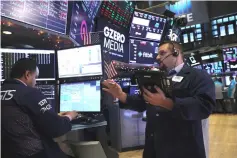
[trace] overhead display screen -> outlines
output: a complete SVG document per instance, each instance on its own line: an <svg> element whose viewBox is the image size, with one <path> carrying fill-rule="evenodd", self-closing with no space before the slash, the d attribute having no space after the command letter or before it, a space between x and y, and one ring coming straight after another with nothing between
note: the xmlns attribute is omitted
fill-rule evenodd
<svg viewBox="0 0 237 158"><path fill-rule="evenodd" d="M101 108L101 95L100 80L93 80L95 81L90 81L74 83L69 83L61 84L60 87L60 112L70 111L89 112L100 112Z"/></svg>
<svg viewBox="0 0 237 158"><path fill-rule="evenodd" d="M1 80L3 80L9 78L10 73L11 69L14 64L14 63L23 58L30 58L35 60L39 69L39 75L37 80L55 80L55 54L54 50L44 50L24 49L6 49L2 48L0 49L1 63Z"/></svg>
<svg viewBox="0 0 237 158"><path fill-rule="evenodd" d="M212 63L203 64L203 69L205 70L210 74L216 74L224 72L223 69L223 63L221 61Z"/></svg>
<svg viewBox="0 0 237 158"><path fill-rule="evenodd" d="M129 28L130 26L132 16L134 12L135 7L135 3L132 1L102 1L101 8L98 14L98 16L104 17L108 19L109 19L110 22L117 25L117 26L121 26L125 28Z"/></svg>
<svg viewBox="0 0 237 158"><path fill-rule="evenodd" d="M237 71L237 47L231 47L229 48L223 48L223 55L225 66L225 71L228 72L233 71Z"/></svg>
<svg viewBox="0 0 237 158"><path fill-rule="evenodd" d="M71 38L80 45L85 45L90 44L90 37L88 34L88 33L93 31L94 21L94 19L100 6L101 1L87 1L83 0L85 1L74 1L73 4L72 14L71 19L70 32L69 34L70 38Z"/></svg>
<svg viewBox="0 0 237 158"><path fill-rule="evenodd" d="M204 55L201 56L202 63L211 63L223 60L222 51L218 50L214 51L203 53Z"/></svg>
<svg viewBox="0 0 237 158"><path fill-rule="evenodd" d="M102 75L102 65L101 50L101 46L99 45L90 45L92 46L87 46L62 50L57 50L58 76L60 78L67 78L78 77L93 76Z"/></svg>
<svg viewBox="0 0 237 158"><path fill-rule="evenodd" d="M45 0L37 1L25 1L19 0L17 1L1 1L1 16L2 16L16 20L22 22L39 27L56 32L64 34L66 34L67 17L68 7L68 0L52 1Z"/></svg>
<svg viewBox="0 0 237 158"><path fill-rule="evenodd" d="M138 38L143 39L151 40L160 42L163 32L167 20L163 16L155 15L157 14L152 14L148 12L139 11L135 10L134 13L131 26L130 29L130 36Z"/></svg>
<svg viewBox="0 0 237 158"><path fill-rule="evenodd" d="M142 41L143 40L130 39L129 42L129 55L130 53L129 62L131 63L148 64L157 64L156 58L158 50L158 45L160 45L156 42Z"/></svg>
<svg viewBox="0 0 237 158"><path fill-rule="evenodd" d="M200 55L195 55L188 57L188 61L190 65L190 66L194 67L193 66L201 65L201 59Z"/></svg>

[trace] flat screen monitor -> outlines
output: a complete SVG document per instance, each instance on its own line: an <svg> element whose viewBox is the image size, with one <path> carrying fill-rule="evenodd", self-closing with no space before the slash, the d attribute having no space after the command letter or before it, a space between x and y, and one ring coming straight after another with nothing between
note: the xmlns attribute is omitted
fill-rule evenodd
<svg viewBox="0 0 237 158"><path fill-rule="evenodd" d="M129 42L129 48L130 58L129 56L130 61L128 62L132 63L147 64L157 64L156 58L158 50L158 47L159 43L155 42L144 41L142 40L130 39Z"/></svg>
<svg viewBox="0 0 237 158"><path fill-rule="evenodd" d="M183 43L189 43L188 34L183 34Z"/></svg>
<svg viewBox="0 0 237 158"><path fill-rule="evenodd" d="M237 60L237 47L230 47L228 48L223 48L223 54L224 62L227 62L232 60L233 61Z"/></svg>
<svg viewBox="0 0 237 158"><path fill-rule="evenodd" d="M99 45L89 45L91 46L86 46L68 49L60 50L57 51L57 55L58 73L58 78L62 79L63 78L83 77L90 76L99 76L103 74L102 71L102 61L101 46Z"/></svg>
<svg viewBox="0 0 237 158"><path fill-rule="evenodd" d="M109 1L105 0L107 1L102 1L100 11L99 9L98 15L99 17L103 17L107 19L113 24L123 27L127 29L130 27L131 20L135 9L135 2L133 1Z"/></svg>
<svg viewBox="0 0 237 158"><path fill-rule="evenodd" d="M38 68L39 68L39 75L37 80L55 80L55 51L53 50L44 50L24 49L8 49L2 48L0 49L1 63L1 80L3 80L9 78L10 72L12 67L14 63L20 59L25 58L30 58L36 60Z"/></svg>
<svg viewBox="0 0 237 158"><path fill-rule="evenodd" d="M82 0L84 1L74 1L73 4L72 14L71 19L70 32L69 34L70 38L71 38L80 45L86 45L91 44L91 40L89 35L88 34L88 33L93 32L94 23L94 19L100 6L101 1L88 1Z"/></svg>
<svg viewBox="0 0 237 158"><path fill-rule="evenodd" d="M228 72L232 71L236 71L235 64L236 66L237 58L237 47L231 47L227 48L223 48L223 55L225 66L225 71Z"/></svg>
<svg viewBox="0 0 237 158"><path fill-rule="evenodd" d="M100 112L101 108L101 93L100 80L92 80L94 81L89 81L73 83L68 83L60 84L60 112L70 111L89 112Z"/></svg>
<svg viewBox="0 0 237 158"><path fill-rule="evenodd" d="M16 20L25 23L38 27L56 32L64 34L66 34L67 19L68 5L68 0L54 1L26 1L20 0L22 1L1 1L1 16Z"/></svg>
<svg viewBox="0 0 237 158"><path fill-rule="evenodd" d="M201 64L201 59L200 55L195 55L188 57L188 64L189 62L190 66L194 67L193 66L201 65L202 63Z"/></svg>
<svg viewBox="0 0 237 158"><path fill-rule="evenodd" d="M223 69L223 65L222 61L218 61L220 62L209 63L203 64L203 69L207 71L209 75L210 74L218 74L224 72Z"/></svg>
<svg viewBox="0 0 237 158"><path fill-rule="evenodd" d="M230 35L234 34L234 25L233 24L229 24L228 27L228 34Z"/></svg>
<svg viewBox="0 0 237 158"><path fill-rule="evenodd" d="M201 59L203 64L207 63L211 63L216 62L223 60L223 58L222 51L220 50L214 50L216 51L212 51L203 53L203 56L202 54Z"/></svg>
<svg viewBox="0 0 237 158"><path fill-rule="evenodd" d="M161 16L162 15L153 14L139 10L135 10L134 13L131 26L130 29L130 36L133 37L143 39L151 40L155 41L160 42L160 41L162 37L165 25L167 21L165 17Z"/></svg>
<svg viewBox="0 0 237 158"><path fill-rule="evenodd" d="M194 42L194 33L190 33L190 42Z"/></svg>
<svg viewBox="0 0 237 158"><path fill-rule="evenodd" d="M225 26L220 26L220 36L226 36L226 33Z"/></svg>

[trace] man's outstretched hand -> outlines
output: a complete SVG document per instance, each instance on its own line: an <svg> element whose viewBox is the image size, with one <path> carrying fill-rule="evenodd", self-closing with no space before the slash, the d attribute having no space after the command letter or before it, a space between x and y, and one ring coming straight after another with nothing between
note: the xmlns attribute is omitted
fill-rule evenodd
<svg viewBox="0 0 237 158"><path fill-rule="evenodd" d="M118 98L121 102L125 103L126 102L127 94L123 92L121 87L115 82L112 80L109 79L102 82L102 84L107 88L103 88L103 90L111 94L114 98Z"/></svg>

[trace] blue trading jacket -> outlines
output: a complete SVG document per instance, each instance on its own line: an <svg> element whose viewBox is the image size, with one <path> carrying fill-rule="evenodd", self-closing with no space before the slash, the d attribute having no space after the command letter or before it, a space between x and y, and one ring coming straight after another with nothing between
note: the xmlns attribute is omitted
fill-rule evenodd
<svg viewBox="0 0 237 158"><path fill-rule="evenodd" d="M183 80L180 82L173 82L172 98L174 102L174 108L170 111L160 111L156 106L148 105L145 102L142 97L136 96L127 96L127 104L120 104L121 108L129 109L141 112L147 110L147 120L145 144L143 158L206 158L206 157L202 127L202 120L208 118L211 113L213 108L215 105L215 88L214 83L209 75L205 71L196 69L186 66L184 66L182 70L176 76L182 76Z"/></svg>
<svg viewBox="0 0 237 158"><path fill-rule="evenodd" d="M70 121L67 117L60 117L53 111L51 106L45 97L41 92L34 88L26 86L18 80L5 80L1 88L1 120L2 148L3 156L9 158L13 158L25 156L31 156L37 153L42 152L46 153L48 158L64 158L65 156L63 152L59 148L58 144L53 141L52 139L63 135L71 130L71 126Z"/></svg>

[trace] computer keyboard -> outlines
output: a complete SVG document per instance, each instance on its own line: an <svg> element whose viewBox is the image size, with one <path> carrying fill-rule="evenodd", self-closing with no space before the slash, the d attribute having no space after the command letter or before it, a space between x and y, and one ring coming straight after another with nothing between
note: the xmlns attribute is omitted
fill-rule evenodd
<svg viewBox="0 0 237 158"><path fill-rule="evenodd" d="M82 113L81 117L80 117L77 119L71 121L71 124L76 124L80 125L78 124L85 125L89 125L99 123L105 121L105 119L103 115L104 114L94 114L90 115L92 114L86 115L87 114L83 115Z"/></svg>

